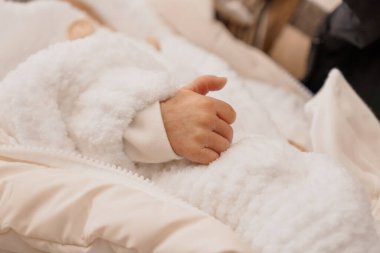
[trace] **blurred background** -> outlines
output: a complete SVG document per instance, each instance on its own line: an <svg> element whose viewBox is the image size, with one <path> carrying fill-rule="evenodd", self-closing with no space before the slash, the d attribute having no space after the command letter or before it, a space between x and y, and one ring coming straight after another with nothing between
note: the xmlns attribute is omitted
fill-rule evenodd
<svg viewBox="0 0 380 253"><path fill-rule="evenodd" d="M341 0L283 0L279 1L247 0L216 0L216 6L217 18L223 22L236 37L263 50L279 64L289 71L296 78L301 79L305 76L307 68L307 62L312 40L318 28L329 13L341 4Z"/></svg>
<svg viewBox="0 0 380 253"><path fill-rule="evenodd" d="M380 0L210 0L206 2L212 2L215 20L224 25L233 36L245 43L263 52L295 78L302 82L312 93L318 92L331 69L338 68L354 89L369 106L379 118L380 114L380 87L377 83L380 78L380 14ZM82 0L64 0L71 2L79 2ZM200 27L192 27L194 33ZM14 0L21 2L27 2L31 0ZM159 0L148 0L152 2L159 2Z"/></svg>
<svg viewBox="0 0 380 253"><path fill-rule="evenodd" d="M239 39L251 45L261 49L271 57L276 62L287 70L298 79L302 79L306 73L308 57L312 39L318 27L323 21L327 14L332 12L343 0L214 0L215 4L215 17L220 21ZM28 2L34 0L12 0L18 2Z"/></svg>
<svg viewBox="0 0 380 253"><path fill-rule="evenodd" d="M245 42L262 50L266 53L277 63L299 80L311 91L315 94L321 88L329 72L334 68L339 69L354 89L375 113L379 118L380 114L380 86L378 82L380 75L380 14L380 1L375 0L228 0L215 0L216 17L238 38Z"/></svg>

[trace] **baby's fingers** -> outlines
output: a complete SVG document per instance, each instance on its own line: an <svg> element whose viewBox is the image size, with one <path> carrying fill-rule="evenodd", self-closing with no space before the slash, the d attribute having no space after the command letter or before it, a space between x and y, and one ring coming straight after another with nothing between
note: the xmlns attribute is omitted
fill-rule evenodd
<svg viewBox="0 0 380 253"><path fill-rule="evenodd" d="M222 120L218 118L215 122L215 128L213 129L212 130L226 139L231 143L233 138L233 130L231 126L223 120Z"/></svg>
<svg viewBox="0 0 380 253"><path fill-rule="evenodd" d="M199 153L194 160L191 161L196 162L202 164L207 165L212 162L219 158L219 154L213 150L206 147L199 149Z"/></svg>
<svg viewBox="0 0 380 253"><path fill-rule="evenodd" d="M226 123L231 124L235 121L236 117L236 113L232 106L225 102L214 98L209 98L213 100L215 106L215 110L216 112L218 117L226 122Z"/></svg>
<svg viewBox="0 0 380 253"><path fill-rule="evenodd" d="M207 148L211 149L217 153L219 154L227 150L230 146L230 142L226 139L220 135L214 132L211 132L208 137L206 145Z"/></svg>

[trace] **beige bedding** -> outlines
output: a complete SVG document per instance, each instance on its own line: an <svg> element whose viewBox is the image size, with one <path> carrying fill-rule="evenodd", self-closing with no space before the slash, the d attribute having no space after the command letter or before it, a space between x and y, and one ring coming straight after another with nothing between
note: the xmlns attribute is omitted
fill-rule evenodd
<svg viewBox="0 0 380 253"><path fill-rule="evenodd" d="M228 228L213 220L203 213L198 211L194 213L175 200L167 202L170 197L160 195L149 187L139 179L119 177L102 170L101 165L92 163L88 164L69 155L57 154L53 155L45 150L39 154L31 152L36 150L11 150L3 148L0 153L3 158L0 182L4 192L14 194L4 194L0 196L9 199L8 206L0 205L2 211L8 226L2 226L3 237L0 246L6 245L7 250L22 252L33 252L31 248L35 248L37 252L87 252L96 247L98 252L175 252L179 244L188 246L189 250L182 249L181 252L248 252L244 246ZM330 110L334 109L334 103L324 103L328 101L335 101L336 96L327 89L323 94L317 97L314 104L322 105L315 107L311 115L313 126L312 133L315 138L312 143L315 148L325 145L341 150L340 143L327 142L321 136L340 124L348 124L343 120L338 124L334 124L337 115L331 114L332 118L325 121L319 115L329 115ZM352 98L355 102L355 110L347 110L355 115L344 115L345 110L340 113L339 106L335 109L340 117L361 120L362 110L365 106L353 96L344 95L337 100L349 101L342 104L350 104ZM367 138L360 138L360 132L362 128L354 127L348 137L342 132L342 136L346 139L354 135L361 139L366 147L371 144L370 140L378 140L378 122L371 119L371 115L367 113L366 121L372 122L373 133ZM329 167L319 166L327 172L323 175L314 170L314 174L318 180L313 180L323 184L324 179L331 180L333 174ZM266 155L261 155L259 147L251 153L257 155L250 158L256 162L268 157L272 148L265 148ZM334 202L339 210L343 212L345 208L343 200L350 200L350 197L359 197L359 193L351 195L347 193L341 202ZM369 155L369 161L373 161L373 171L369 170L370 179L376 178L378 165L378 160L370 160L374 157ZM282 77L270 71L264 74L268 69L264 68L262 78L275 79ZM274 229L268 229L260 239L263 241L272 239ZM47 225L58 221L75 221L70 223L64 223L55 231L53 226L46 228ZM209 241L208 234L200 233L211 227L216 231L213 235L214 240ZM239 162L231 161L232 165L242 166L245 157L236 156ZM228 221L239 220L240 215L226 215ZM248 215L242 224L246 225L253 221L252 216ZM362 226L365 220L351 219L352 223L343 223L353 225L358 220ZM288 151L295 156L309 157L292 150ZM335 154L326 149L316 151L327 153L333 158ZM340 78L333 78L329 85L333 88L334 82L341 82ZM187 175L188 181L192 183L202 177L195 177L191 178ZM140 228L141 224L149 224L151 229L145 230ZM204 192L214 201L216 195L208 195L211 186ZM175 215L169 217L165 214L168 210L175 211ZM128 230L128 227L119 224L132 224L136 229ZM271 222L262 221L265 226L269 226L276 220L271 218ZM126 195L132 196L132 201L122 201ZM358 217L356 210L351 210L351 216L345 217ZM15 205L18 201L30 203L30 205ZM274 167L278 166L277 157L273 157ZM78 222L71 218L78 214L85 215L77 218ZM268 247L265 252L270 252L271 243L263 244ZM199 168L200 174L205 176L205 168ZM268 164L264 164L262 172L267 172ZM228 163L223 171L231 172ZM146 243L146 237L153 238L150 244ZM253 147L259 143L260 138L253 141ZM224 167L214 164L215 171ZM189 202L193 204L198 198L190 198ZM292 194L293 198L284 198L286 203L295 198ZM268 204L268 198L261 199L264 204ZM258 61L255 65L259 68L263 65ZM362 170L366 168L360 164L357 169ZM173 176L174 183L182 183ZM258 126L256 121L253 130L257 131ZM162 187L171 188L161 181ZM345 168L343 167L338 170L344 174ZM228 197L229 192L217 191L217 193L225 193ZM344 163L339 156L335 156L337 160ZM260 182L254 184L246 184L258 187ZM282 187L278 192L282 192L288 187ZM77 225L77 233L71 233ZM322 235L321 240L331 237ZM82 175L78 176L78 170L83 171ZM329 184L330 189L335 189L333 184ZM288 221L293 221L296 216L292 216ZM281 223L284 219L280 217L277 222ZM193 221L205 221L200 223L193 224ZM188 238L197 238L189 243ZM322 145L315 145L316 141L320 141ZM292 186L303 185L292 182ZM241 145L242 149L247 150L247 146ZM162 238L161 234L172 235ZM213 169L208 168L207 172L212 173ZM287 175L287 173L280 174L273 173L273 175ZM325 203L326 199L321 198L321 203ZM315 223L308 222L309 228ZM92 170L100 170L95 175ZM226 175L225 179L235 179ZM141 208L150 212L140 212ZM152 217L152 209L157 216ZM270 191L267 196L272 197L273 195ZM366 207L366 197L365 201L361 204ZM309 202L310 198L305 198L305 202ZM237 153L230 153L234 158ZM300 175L306 170L299 170ZM298 97L303 98L302 91ZM332 125L324 124L331 121ZM279 207L285 207L278 202ZM58 209L63 206L68 209ZM257 230L257 225L251 227ZM378 252L374 247L372 252ZM292 159L286 160L291 164ZM272 180L270 184L263 185L274 185ZM366 218L371 219L370 213ZM133 213L133 209L140 210ZM273 223L273 227L280 227ZM15 229L20 232L14 234ZM220 241L226 243L221 246ZM16 248L23 246L30 248ZM346 94L344 91L337 94ZM294 177L301 180L303 177ZM213 201L204 201L205 204ZM331 238L335 237L332 231ZM291 85L283 87L296 87ZM337 127L335 131L343 128ZM360 152L354 149L354 153ZM252 161L246 161L247 165ZM327 197L333 196L327 193ZM259 203L257 200L251 203ZM296 211L299 205L295 205ZM322 217L326 217L325 211ZM210 179L204 176L203 179ZM336 173L336 168L332 167ZM316 187L316 191L321 188ZM182 224L186 226L176 226ZM363 242L363 237L359 241ZM209 244L210 248L205 245Z"/></svg>

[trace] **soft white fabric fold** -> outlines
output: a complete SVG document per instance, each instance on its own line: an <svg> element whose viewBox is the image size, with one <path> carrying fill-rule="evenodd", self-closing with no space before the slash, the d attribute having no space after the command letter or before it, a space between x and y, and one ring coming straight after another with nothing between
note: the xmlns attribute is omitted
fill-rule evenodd
<svg viewBox="0 0 380 253"><path fill-rule="evenodd" d="M1 83L0 103L5 105L0 108L0 123L4 131L16 139L18 143L26 145L52 146L71 150L75 149L84 154L114 163L132 166L124 151L123 139L125 130L131 122L138 111L155 102L167 98L176 90L169 77L164 63L149 46L140 45L128 38L105 31L100 31L90 38L73 42L65 42L53 46L33 56L25 63L20 65L16 71L9 73Z"/></svg>
<svg viewBox="0 0 380 253"><path fill-rule="evenodd" d="M313 151L327 154L344 164L356 177L360 179L365 187L372 202L372 212L378 223L378 229L380 233L380 126L379 122L367 106L353 90L338 70L332 70L322 89L306 106L306 110L311 120L311 129L310 129Z"/></svg>

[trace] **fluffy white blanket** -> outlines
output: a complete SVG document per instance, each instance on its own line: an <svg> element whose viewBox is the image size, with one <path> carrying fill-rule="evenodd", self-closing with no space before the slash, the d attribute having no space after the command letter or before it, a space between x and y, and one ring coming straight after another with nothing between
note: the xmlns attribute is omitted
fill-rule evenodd
<svg viewBox="0 0 380 253"><path fill-rule="evenodd" d="M75 150L85 155L148 174L157 185L228 224L250 243L254 252L270 253L274 252L293 253L303 252L320 253L346 252L351 253L380 253L380 245L367 199L358 182L350 176L347 170L322 155L301 153L290 146L277 130L264 108L257 103L251 89L239 77L217 58L207 58L199 68L218 74L228 75L230 81L228 87L216 95L236 107L238 118L234 128L236 133L235 143L221 158L208 166L199 166L183 161L155 166L133 165L123 150L123 133L137 111L156 101L170 96L190 75L186 66L186 57L180 62L166 62L149 47L120 35L101 30L92 37L72 42L67 42L53 46L34 55L7 76L0 84L0 124L2 131L12 138L14 143L22 145L51 147L67 150Z"/></svg>

